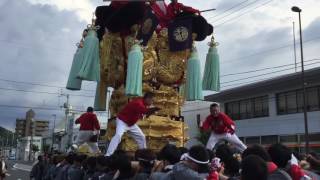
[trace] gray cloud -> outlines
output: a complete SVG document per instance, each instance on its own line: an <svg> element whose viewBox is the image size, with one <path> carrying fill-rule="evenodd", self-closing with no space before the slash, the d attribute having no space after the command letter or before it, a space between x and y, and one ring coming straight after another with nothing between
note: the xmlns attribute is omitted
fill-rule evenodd
<svg viewBox="0 0 320 180"><path fill-rule="evenodd" d="M86 22L81 22L74 12L70 11L59 11L55 6L31 4L24 0L16 1L7 0L0 2L0 25L1 29L0 40L0 51L1 55L0 78L26 82L37 82L65 87L74 52L76 47L75 44L80 40L82 29L86 26ZM26 93L11 91L0 90L0 105L11 105L41 107L56 107L57 111L49 110L36 110L37 118L42 119L50 119L52 114L58 114L61 118L63 115L63 111L59 110L58 105L64 102L66 98L59 98L58 95L31 93ZM0 107L0 116L1 126L10 127L14 127L15 118L25 117L24 113L28 109ZM59 92L59 88L25 85L0 81L0 88L6 88L23 89L29 91ZM93 99L75 97L71 96L71 102L86 106L93 103ZM91 83L84 83L85 89L93 89L96 87ZM82 92L78 93L68 92L74 94L87 94L94 95L94 92Z"/></svg>
<svg viewBox="0 0 320 180"><path fill-rule="evenodd" d="M17 1L5 0L0 2L0 55L0 79L10 79L18 81L35 82L60 86L65 86L75 49L75 45L79 40L82 29L86 26L86 22L81 22L75 11L58 10L55 6L49 5L31 4L24 0ZM221 74L233 73L286 64L293 62L292 47L284 48L279 50L239 59L241 57L285 45L292 41L291 23L287 16L280 15L276 18L266 11L254 11L235 20L225 24L216 29L216 40L221 43L218 49L221 60ZM58 110L35 110L38 119L52 119L52 114L58 114L59 119L64 116L63 111L57 107L65 102L65 97L59 97L55 95L6 91L0 89L0 105L11 105L45 107L56 107ZM243 0L231 1L219 0L214 2L208 1L198 3L193 7L201 9L217 8L217 12L206 13L204 17L211 17L220 13ZM13 128L16 117L24 117L26 109L20 109L0 107L0 125ZM0 88L6 88L23 89L33 91L59 92L59 88L35 86L0 81ZM309 39L317 36L320 26L320 18L315 15L315 19L304 30L304 39ZM304 44L305 55L307 60L318 56L319 40ZM72 105L81 106L75 108L84 110L86 106L93 104L93 98L83 98L71 95L70 101ZM202 67L204 69L205 58L208 48L206 44L210 39L197 44ZM263 24L258 28L253 28L260 22L271 21L289 24L287 26L269 25ZM282 3L284 8L290 8L291 0L275 2L270 7L279 7ZM222 82L243 78L260 73L248 74L240 76L222 78ZM95 90L95 82L83 82L83 89ZM62 90L67 93L76 94L94 95L93 91L73 92ZM270 75L237 82L243 82L270 77ZM193 6L194 0L184 0L185 4ZM95 5L102 5L101 1L91 1ZM273 76L293 71L287 71L281 73L271 74ZM235 17L240 13L236 13L227 19ZM210 19L213 24L217 24L214 19Z"/></svg>
<svg viewBox="0 0 320 180"><path fill-rule="evenodd" d="M293 50L293 45L285 48L281 48L268 52L259 54L252 56L247 56L254 54L274 49L293 43L292 31L290 21L287 21L288 25L289 26L280 28L275 26L270 26L263 29L259 29L253 33L247 30L250 25L242 22L240 17L237 21L223 25L217 31L216 35L217 39L220 43L219 50L221 62L221 74L226 74L246 71L268 67L276 66L286 64L294 63ZM238 80L238 82L230 83L225 85L230 85L240 82L253 81L276 76L287 73L294 72L294 69L249 79L246 80L239 80L240 79L252 76L279 70L278 68L274 70L254 73L227 77L222 77L222 82L227 82L233 80ZM316 50L319 46L320 39L318 39L313 41L304 43L305 60L308 60L320 56L320 55ZM304 40L309 40L318 37L317 33L320 27L320 22L319 18L315 17L315 20L308 26L304 30ZM255 17L254 20L258 22L266 18L268 15L264 15L260 12L255 12L249 17ZM319 66L319 64L311 66L307 66L307 68ZM300 62L299 55L299 50L298 53L298 62ZM245 20L248 17L241 17ZM258 13L259 16L255 14Z"/></svg>

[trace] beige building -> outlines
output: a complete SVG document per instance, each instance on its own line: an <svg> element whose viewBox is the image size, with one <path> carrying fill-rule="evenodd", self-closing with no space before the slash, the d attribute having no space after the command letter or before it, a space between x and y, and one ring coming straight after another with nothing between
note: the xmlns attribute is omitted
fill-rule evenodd
<svg viewBox="0 0 320 180"><path fill-rule="evenodd" d="M42 136L48 134L49 126L49 121L43 120L38 120L33 117L35 117L35 113L31 108L30 110L26 112L26 117L23 119L16 119L16 126L15 130L18 138L20 138L30 136Z"/></svg>

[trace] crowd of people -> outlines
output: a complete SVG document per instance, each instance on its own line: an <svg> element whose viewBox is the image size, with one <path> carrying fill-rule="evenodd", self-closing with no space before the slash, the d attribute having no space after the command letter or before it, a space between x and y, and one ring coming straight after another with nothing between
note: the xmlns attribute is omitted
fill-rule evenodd
<svg viewBox="0 0 320 180"><path fill-rule="evenodd" d="M86 142L89 146L90 153L96 156L89 156L77 153L77 148L72 152L65 154L56 153L49 156L39 156L38 161L34 166L30 175L31 179L38 180L146 180L247 180L318 180L320 169L320 158L314 153L303 155L291 152L289 148L281 144L274 144L266 148L259 145L254 145L247 147L238 137L235 133L236 128L233 120L221 111L218 103L211 104L210 109L210 115L203 121L199 122L199 128L203 131L212 132L206 146L198 145L193 146L189 149L183 148L179 148L169 143L158 152L146 148L146 138L142 131L136 123L140 119L142 119L144 115L149 116L160 109L152 106L154 94L150 92L146 92L142 98L138 98L131 101L119 112L116 118L116 132L111 141L105 155L95 155L100 153L97 142L97 136L100 126L92 107L88 107L87 112L75 121L80 125L80 131L76 143L77 146ZM125 152L117 149L122 136L126 132L136 140L139 148L135 153ZM217 145L221 140L231 144L223 144Z"/></svg>
<svg viewBox="0 0 320 180"><path fill-rule="evenodd" d="M267 148L257 145L250 146L240 154L239 151L228 144L220 144L212 151L207 149L201 145L192 146L190 149L176 147L175 145L168 144L157 153L149 149L140 149L133 153L117 150L110 156L90 156L73 152L66 154L55 153L55 154L39 156L38 161L33 167L29 178L36 180L130 180L198 180L239 180L299 180L310 179L315 180L319 179L320 165L320 158L314 153L303 155L294 153L287 147L281 144L274 144Z"/></svg>

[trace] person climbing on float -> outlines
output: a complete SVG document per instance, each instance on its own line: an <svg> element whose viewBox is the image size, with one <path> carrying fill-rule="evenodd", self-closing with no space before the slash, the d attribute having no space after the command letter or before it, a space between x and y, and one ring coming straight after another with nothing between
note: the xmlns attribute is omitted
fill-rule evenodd
<svg viewBox="0 0 320 180"><path fill-rule="evenodd" d="M154 93L150 92L146 92L143 97L144 98L138 98L131 101L118 113L116 120L116 132L111 141L108 148L107 152L104 156L111 156L117 148L119 143L121 142L121 138L125 132L128 132L130 136L134 138L138 145L138 149L142 149L146 148L146 140L145 136L142 131L137 124L136 124L138 120L143 118L144 115L149 116L159 110L161 110L157 107L149 107L153 104Z"/></svg>
<svg viewBox="0 0 320 180"><path fill-rule="evenodd" d="M206 148L212 150L219 141L224 140L225 140L231 143L241 152L242 152L247 148L245 144L241 141L235 133L235 124L232 120L232 119L222 112L220 110L220 106L218 103L214 103L210 105L210 114L206 119L205 121L201 121L200 124L200 128L205 131L211 130L211 134L206 146Z"/></svg>

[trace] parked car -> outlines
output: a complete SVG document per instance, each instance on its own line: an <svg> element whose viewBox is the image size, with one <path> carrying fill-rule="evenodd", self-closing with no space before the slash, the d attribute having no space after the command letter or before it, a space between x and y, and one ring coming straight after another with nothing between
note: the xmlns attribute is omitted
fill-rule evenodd
<svg viewBox="0 0 320 180"><path fill-rule="evenodd" d="M14 154L12 154L9 156L9 160L16 160L16 158Z"/></svg>

